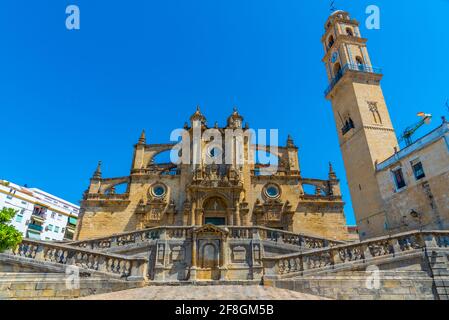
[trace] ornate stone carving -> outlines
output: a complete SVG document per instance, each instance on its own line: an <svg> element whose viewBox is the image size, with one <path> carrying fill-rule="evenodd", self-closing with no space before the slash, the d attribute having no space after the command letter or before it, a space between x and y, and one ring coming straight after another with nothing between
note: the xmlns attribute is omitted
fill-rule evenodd
<svg viewBox="0 0 449 320"><path fill-rule="evenodd" d="M240 263L246 262L246 252L247 254L245 247L241 246L237 246L232 248L232 258L233 262Z"/></svg>

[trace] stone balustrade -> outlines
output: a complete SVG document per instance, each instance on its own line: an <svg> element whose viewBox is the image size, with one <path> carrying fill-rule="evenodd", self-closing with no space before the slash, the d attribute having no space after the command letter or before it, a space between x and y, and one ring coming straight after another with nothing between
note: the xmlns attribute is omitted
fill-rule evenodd
<svg viewBox="0 0 449 320"><path fill-rule="evenodd" d="M279 278L296 276L300 276L311 271L326 270L326 268L334 269L339 266L344 266L344 264L370 261L384 257L393 257L417 251L422 251L428 248L444 248L449 249L449 231L414 231L391 236L385 236L361 242L348 244L341 244L301 253L297 253L274 257L264 257L263 259L265 274L268 278Z"/></svg>
<svg viewBox="0 0 449 320"><path fill-rule="evenodd" d="M195 227L189 226L162 226L141 230L135 231L99 238L89 240L70 242L69 245L91 249L108 249L113 247L124 246L130 244L138 243L150 240L162 239L189 239ZM230 239L257 239L293 245L308 249L316 249L343 244L344 242L309 236L276 229L272 229L264 227L227 226Z"/></svg>
<svg viewBox="0 0 449 320"><path fill-rule="evenodd" d="M58 263L59 264L76 266L82 268L95 271L113 275L130 280L145 280L147 276L148 264L148 259L137 257L130 257L113 254L107 254L79 248L75 248L64 244L56 244L26 239L21 242L16 249L11 252L13 255L36 260L37 261Z"/></svg>
<svg viewBox="0 0 449 320"><path fill-rule="evenodd" d="M128 193L118 194L107 194L93 193L91 194L89 193L85 195L85 200L119 200L117 201L124 200L128 200L129 196L129 194Z"/></svg>
<svg viewBox="0 0 449 320"><path fill-rule="evenodd" d="M70 242L69 245L83 248L96 249L106 249L116 247L125 246L131 244L166 238L167 239L185 239L191 236L192 227L174 226L169 226L165 227L156 227L124 233L94 239Z"/></svg>
<svg viewBox="0 0 449 320"><path fill-rule="evenodd" d="M323 238L309 236L276 229L272 229L264 227L256 227L258 228L261 239L284 243L299 246L303 248L310 249L314 249L330 247L346 243L342 241L331 240Z"/></svg>

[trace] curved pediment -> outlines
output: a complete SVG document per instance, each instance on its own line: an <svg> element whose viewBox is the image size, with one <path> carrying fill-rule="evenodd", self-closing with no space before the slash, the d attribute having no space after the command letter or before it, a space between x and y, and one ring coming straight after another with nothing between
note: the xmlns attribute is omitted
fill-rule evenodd
<svg viewBox="0 0 449 320"><path fill-rule="evenodd" d="M207 224L200 227L196 228L193 232L197 234L218 235L227 235L229 232L227 228L225 228L219 227L211 224Z"/></svg>

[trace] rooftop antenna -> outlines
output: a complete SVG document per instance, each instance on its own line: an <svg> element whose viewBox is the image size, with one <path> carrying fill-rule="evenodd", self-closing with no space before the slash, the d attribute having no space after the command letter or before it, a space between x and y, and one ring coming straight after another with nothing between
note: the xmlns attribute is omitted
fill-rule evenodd
<svg viewBox="0 0 449 320"><path fill-rule="evenodd" d="M331 0L330 7L330 11L332 12L336 11L336 9L334 5L335 5L335 0Z"/></svg>

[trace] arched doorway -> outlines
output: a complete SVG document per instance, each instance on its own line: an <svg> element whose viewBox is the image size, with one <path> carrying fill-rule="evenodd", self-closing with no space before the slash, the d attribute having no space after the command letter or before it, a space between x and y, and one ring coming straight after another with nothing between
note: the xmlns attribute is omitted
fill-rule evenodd
<svg viewBox="0 0 449 320"><path fill-rule="evenodd" d="M221 197L215 196L208 199L204 201L203 206L203 219L202 224L222 225L227 225L227 206L225 201Z"/></svg>

